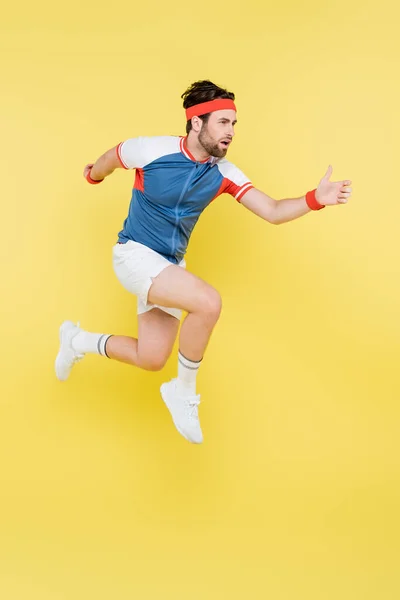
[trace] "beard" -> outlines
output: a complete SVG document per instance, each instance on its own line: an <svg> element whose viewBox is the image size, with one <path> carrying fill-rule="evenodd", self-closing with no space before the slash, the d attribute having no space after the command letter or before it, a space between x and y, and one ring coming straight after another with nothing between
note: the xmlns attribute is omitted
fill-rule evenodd
<svg viewBox="0 0 400 600"><path fill-rule="evenodd" d="M203 126L200 132L198 137L198 141L208 154L212 156L217 158L221 158L225 156L227 152L228 148L223 148L219 147L218 143L209 136L207 128Z"/></svg>

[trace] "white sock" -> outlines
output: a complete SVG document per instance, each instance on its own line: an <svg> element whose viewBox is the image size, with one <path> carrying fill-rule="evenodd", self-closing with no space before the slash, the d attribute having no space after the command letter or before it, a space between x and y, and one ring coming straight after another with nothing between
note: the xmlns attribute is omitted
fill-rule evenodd
<svg viewBox="0 0 400 600"><path fill-rule="evenodd" d="M179 350L178 357L178 374L177 383L178 391L185 395L196 395L196 379L197 373L201 363L201 361L197 361L195 362L188 359L183 356Z"/></svg>
<svg viewBox="0 0 400 600"><path fill-rule="evenodd" d="M103 356L108 357L106 350L106 344L108 340L113 335L106 334L102 334L92 333L81 330L72 340L72 346L75 351L79 354L91 353L98 354Z"/></svg>

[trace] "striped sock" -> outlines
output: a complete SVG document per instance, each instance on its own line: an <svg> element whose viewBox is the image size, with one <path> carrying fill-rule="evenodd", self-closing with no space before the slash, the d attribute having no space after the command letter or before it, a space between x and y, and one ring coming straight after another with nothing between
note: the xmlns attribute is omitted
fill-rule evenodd
<svg viewBox="0 0 400 600"><path fill-rule="evenodd" d="M106 350L106 346L107 342L112 335L108 334L100 334L87 332L81 330L72 340L72 346L75 351L79 354L91 353L98 354L102 356L108 357Z"/></svg>
<svg viewBox="0 0 400 600"><path fill-rule="evenodd" d="M192 361L183 356L179 350L178 357L178 372L177 385L179 393L186 395L196 395L196 378L198 370L200 366L201 361Z"/></svg>

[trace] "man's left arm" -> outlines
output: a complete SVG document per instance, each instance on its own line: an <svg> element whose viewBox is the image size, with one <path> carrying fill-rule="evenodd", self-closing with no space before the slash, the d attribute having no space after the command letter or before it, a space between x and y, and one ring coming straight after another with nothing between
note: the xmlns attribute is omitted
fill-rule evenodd
<svg viewBox="0 0 400 600"><path fill-rule="evenodd" d="M330 166L316 189L299 198L295 198L285 199L277 201L255 188L250 189L241 199L241 204L258 216L271 223L275 224L279 224L291 221L300 217L314 210L319 210L330 205L346 204L350 197L352 190L350 186L352 182L349 180L334 182L329 181L332 174L332 167Z"/></svg>

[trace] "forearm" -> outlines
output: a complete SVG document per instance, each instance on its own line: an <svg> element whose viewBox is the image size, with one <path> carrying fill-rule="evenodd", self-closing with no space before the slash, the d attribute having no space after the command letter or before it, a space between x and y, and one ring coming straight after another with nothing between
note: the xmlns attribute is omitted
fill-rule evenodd
<svg viewBox="0 0 400 600"><path fill-rule="evenodd" d="M314 190L299 198L292 198L280 200L276 200L257 189L253 188L244 195L241 200L242 204L256 215L273 224L279 224L291 221L300 217L308 213L312 210L319 210L323 206L319 204L316 195L318 190Z"/></svg>
<svg viewBox="0 0 400 600"><path fill-rule="evenodd" d="M108 158L108 153L105 153L96 161L91 169L90 176L93 180L98 181L102 180L113 172L115 168L110 162Z"/></svg>
<svg viewBox="0 0 400 600"><path fill-rule="evenodd" d="M296 219L312 211L311 210L306 201L306 197L304 196L298 198L283 199L276 201L271 220L272 223L277 224L285 223Z"/></svg>

